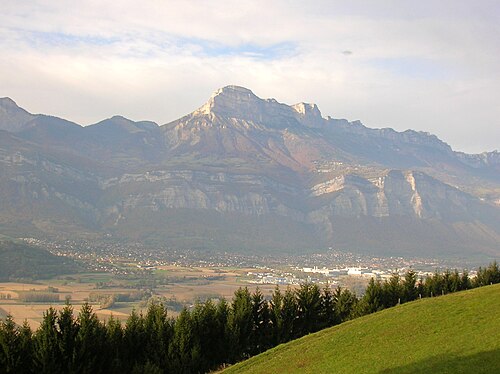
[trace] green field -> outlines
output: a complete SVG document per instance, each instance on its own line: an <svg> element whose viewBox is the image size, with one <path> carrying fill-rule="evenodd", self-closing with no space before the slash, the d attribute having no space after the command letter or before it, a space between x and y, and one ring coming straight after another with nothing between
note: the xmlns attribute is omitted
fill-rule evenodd
<svg viewBox="0 0 500 374"><path fill-rule="evenodd" d="M416 373L500 373L500 284L433 298L420 300L392 308L345 323L279 346L255 357L227 369L223 373Z"/></svg>

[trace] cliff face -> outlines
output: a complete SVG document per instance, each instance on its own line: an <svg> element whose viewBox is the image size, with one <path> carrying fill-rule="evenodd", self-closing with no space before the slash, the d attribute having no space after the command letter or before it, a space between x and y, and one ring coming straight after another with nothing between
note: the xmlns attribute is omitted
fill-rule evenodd
<svg viewBox="0 0 500 374"><path fill-rule="evenodd" d="M134 122L118 116L87 127L52 117L30 114L5 98L0 101L0 130L0 154L0 231L6 233L24 235L106 236L160 241L176 247L207 247L238 250L315 250L332 246L375 253L490 256L500 254L500 228L498 152L479 155L456 153L446 144L432 135L411 130L399 133L391 129L369 129L360 123L323 117L316 105L301 103L289 106L272 99L262 100L243 87L229 86L219 90L197 111L163 126L150 122Z"/></svg>

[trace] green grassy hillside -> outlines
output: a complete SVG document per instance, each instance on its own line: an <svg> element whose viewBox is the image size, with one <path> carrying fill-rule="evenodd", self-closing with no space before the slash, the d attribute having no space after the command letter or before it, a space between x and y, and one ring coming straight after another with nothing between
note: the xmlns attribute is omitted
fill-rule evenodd
<svg viewBox="0 0 500 374"><path fill-rule="evenodd" d="M223 373L416 373L500 373L500 284L433 298L420 300L392 308L354 320L277 347L255 357L227 369Z"/></svg>

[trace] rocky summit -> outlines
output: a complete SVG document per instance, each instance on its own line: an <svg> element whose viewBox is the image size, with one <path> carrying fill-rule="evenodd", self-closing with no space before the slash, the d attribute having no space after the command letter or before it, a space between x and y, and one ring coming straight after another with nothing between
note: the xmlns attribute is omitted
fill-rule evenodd
<svg viewBox="0 0 500 374"><path fill-rule="evenodd" d="M304 103L286 105L274 99L261 99L244 87L228 86L216 91L204 105L186 116L161 126L151 121L134 122L119 115L86 127L55 117L27 112L8 98L0 99L0 234L15 236L109 238L159 243L176 248L290 252L317 251L332 248L382 255L390 255L481 258L500 256L500 155L497 151L475 155L458 152L432 134L410 130L399 132L389 129L371 129L356 121L323 117L316 104Z"/></svg>

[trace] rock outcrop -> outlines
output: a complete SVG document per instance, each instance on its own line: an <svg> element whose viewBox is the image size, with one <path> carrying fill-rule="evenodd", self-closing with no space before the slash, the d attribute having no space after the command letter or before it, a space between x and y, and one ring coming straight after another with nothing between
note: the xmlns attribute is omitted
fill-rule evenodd
<svg viewBox="0 0 500 374"><path fill-rule="evenodd" d="M450 146L431 134L413 131L397 132L391 129L370 129L358 121L324 118L316 104L299 103L289 106L272 99L262 100L245 87L229 86L216 91L206 103L192 113L162 126L146 121L136 122L117 116L86 127L54 117L30 114L8 99L0 99L0 232L16 235L83 235L158 240L175 247L205 247L238 250L316 250L329 247L386 254L497 256L500 252L499 159L498 152L470 155L454 152Z"/></svg>

